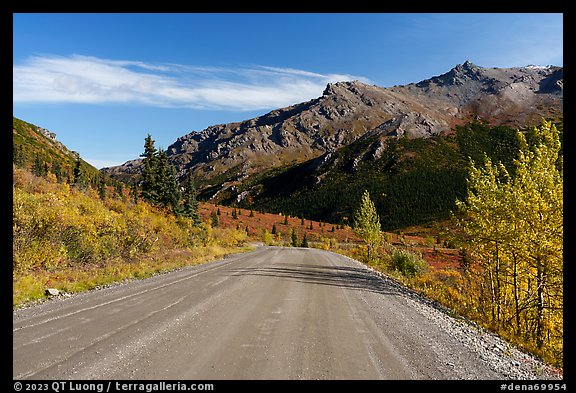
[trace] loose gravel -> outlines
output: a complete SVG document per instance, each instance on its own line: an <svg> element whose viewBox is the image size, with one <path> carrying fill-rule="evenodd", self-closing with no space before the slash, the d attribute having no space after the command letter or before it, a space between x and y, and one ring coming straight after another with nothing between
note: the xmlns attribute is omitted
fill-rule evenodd
<svg viewBox="0 0 576 393"><path fill-rule="evenodd" d="M347 259L357 266L369 272L384 282L386 287L395 288L415 310L437 325L439 330L446 332L467 348L478 354L479 358L496 373L506 379L515 380L563 380L563 370L548 365L539 359L520 350L506 341L472 321L458 315L440 304L417 293L391 277L349 257L338 254L343 258ZM456 368L459 364L448 364ZM474 379L475 375L470 375L470 379Z"/></svg>

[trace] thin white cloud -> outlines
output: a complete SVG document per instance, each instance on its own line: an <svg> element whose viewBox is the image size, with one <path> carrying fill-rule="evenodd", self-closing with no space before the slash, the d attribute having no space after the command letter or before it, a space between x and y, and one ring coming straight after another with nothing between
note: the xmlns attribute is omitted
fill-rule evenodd
<svg viewBox="0 0 576 393"><path fill-rule="evenodd" d="M256 110L281 107L315 98L321 94L327 83L356 79L368 82L366 78L344 74L321 74L297 69L262 66L238 67L205 67L166 63L154 64L136 61L102 59L88 56L73 55L68 57L54 56L37 56L29 58L22 63L13 66L13 103L73 103L106 104L120 103L149 105L163 107L185 107L201 109Z"/></svg>
<svg viewBox="0 0 576 393"><path fill-rule="evenodd" d="M126 161L122 162L114 160L107 160L88 158L83 158L83 160L87 162L93 166L98 169L101 169L107 167L117 166L121 165Z"/></svg>

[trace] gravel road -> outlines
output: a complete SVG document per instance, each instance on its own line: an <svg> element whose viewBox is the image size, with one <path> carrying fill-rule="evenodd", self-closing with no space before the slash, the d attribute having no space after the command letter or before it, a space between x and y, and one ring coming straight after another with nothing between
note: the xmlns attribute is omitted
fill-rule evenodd
<svg viewBox="0 0 576 393"><path fill-rule="evenodd" d="M462 320L454 318L437 306L389 279L376 274L358 262L334 253L313 249L262 247L252 252L231 256L225 259L62 299L57 299L13 312L13 379L391 379L561 379L541 363L509 346L500 339Z"/></svg>

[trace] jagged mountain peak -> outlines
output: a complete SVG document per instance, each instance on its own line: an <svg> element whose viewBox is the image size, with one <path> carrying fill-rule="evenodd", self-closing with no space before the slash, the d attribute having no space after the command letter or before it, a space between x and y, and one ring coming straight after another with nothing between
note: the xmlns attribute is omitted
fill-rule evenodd
<svg viewBox="0 0 576 393"><path fill-rule="evenodd" d="M469 60L465 60L465 62L461 64L456 65L454 68L456 70L465 72L470 71L474 72L478 70L479 68L483 68L476 65Z"/></svg>
<svg viewBox="0 0 576 393"><path fill-rule="evenodd" d="M485 69L474 64L467 59L464 63L456 65L449 71L445 73L422 81L415 85L419 87L427 87L431 85L445 86L463 85L468 81L481 81L485 76Z"/></svg>
<svg viewBox="0 0 576 393"><path fill-rule="evenodd" d="M368 87L369 85L365 83L358 80L351 81L343 81L332 83L328 83L322 95L324 96L335 95L341 94L347 92L358 93L358 89L362 89Z"/></svg>

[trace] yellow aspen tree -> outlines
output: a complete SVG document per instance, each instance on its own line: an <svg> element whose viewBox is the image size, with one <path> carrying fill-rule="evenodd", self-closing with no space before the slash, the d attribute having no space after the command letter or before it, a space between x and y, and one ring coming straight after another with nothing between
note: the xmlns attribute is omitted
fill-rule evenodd
<svg viewBox="0 0 576 393"><path fill-rule="evenodd" d="M470 239L469 246L473 259L479 263L487 289L491 320L495 323L495 327L499 327L502 314L503 295L504 291L502 287L503 277L505 275L503 262L504 254L503 245L509 235L509 224L503 219L506 215L506 207L504 203L506 191L506 186L510 177L505 167L501 164L494 165L486 156L483 168L477 168L475 163L471 162L468 183L469 191L465 202L457 201L457 206L466 216L461 222L465 232Z"/></svg>
<svg viewBox="0 0 576 393"><path fill-rule="evenodd" d="M534 331L537 348L541 349L547 339L551 344L549 329L561 327L551 325L554 320L557 326L563 322L556 317L561 315L563 304L563 267L563 186L562 159L559 155L561 145L558 132L552 123L544 121L541 126L533 129L530 135L535 140L532 146L528 146L525 135L519 133L520 143L524 146L516 163L516 173L513 183L514 198L513 202L520 218L520 232L523 239L524 253L531 272L531 281L534 288L532 292L535 297Z"/></svg>
<svg viewBox="0 0 576 393"><path fill-rule="evenodd" d="M471 163L468 181L468 194L465 201L457 201L457 208L464 213L459 222L468 238L470 252L480 269L480 274L487 287L487 300L490 304L492 322L499 329L514 330L516 335L530 341L539 352L551 354L561 363L563 322L562 318L563 300L563 258L563 183L560 134L552 123L543 121L541 125L530 130L527 135L517 132L520 149L519 156L514 162L514 176L510 175L501 163L494 164L486 158L483 168L478 168L476 163Z"/></svg>
<svg viewBox="0 0 576 393"><path fill-rule="evenodd" d="M369 192L365 190L362 197L360 205L354 216L354 229L358 236L363 239L367 246L367 261L370 262L375 261L377 249L382 244L381 230L381 226L375 206L370 197Z"/></svg>

